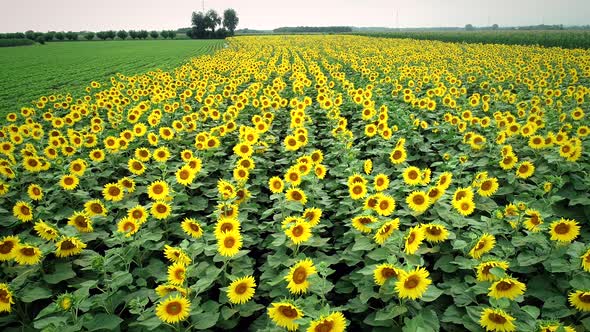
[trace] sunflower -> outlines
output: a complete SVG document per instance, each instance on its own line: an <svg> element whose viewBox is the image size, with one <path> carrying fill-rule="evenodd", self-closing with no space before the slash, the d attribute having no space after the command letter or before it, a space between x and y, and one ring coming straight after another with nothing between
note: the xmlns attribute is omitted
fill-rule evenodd
<svg viewBox="0 0 590 332"><path fill-rule="evenodd" d="M185 265L179 262L176 262L169 266L167 271L168 275L168 282L173 285L181 285L184 283L186 276L186 269Z"/></svg>
<svg viewBox="0 0 590 332"><path fill-rule="evenodd" d="M283 143L284 143L285 149L287 151L296 151L300 146L301 148L302 144L296 137L292 135L287 135L289 136L286 136Z"/></svg>
<svg viewBox="0 0 590 332"><path fill-rule="evenodd" d="M136 175L141 175L145 172L146 168L144 164L139 160L132 158L127 162L128 169L130 172Z"/></svg>
<svg viewBox="0 0 590 332"><path fill-rule="evenodd" d="M528 161L524 161L518 165L516 172L516 176L523 179L526 179L533 175L535 169L534 165L530 162Z"/></svg>
<svg viewBox="0 0 590 332"><path fill-rule="evenodd" d="M15 303L12 296L12 292L9 289L7 284L5 283L0 283L0 312L11 312L11 304Z"/></svg>
<svg viewBox="0 0 590 332"><path fill-rule="evenodd" d="M373 230L371 228L366 225L373 223L377 221L377 218L374 217L370 215L362 215L360 216L354 217L352 220L352 226L356 229L363 233L369 233Z"/></svg>
<svg viewBox="0 0 590 332"><path fill-rule="evenodd" d="M384 263L377 266L373 271L375 283L380 286L384 285L386 281L390 278L397 278L401 277L405 273L402 269L398 268L391 264Z"/></svg>
<svg viewBox="0 0 590 332"><path fill-rule="evenodd" d="M165 219L169 217L172 211L172 210L171 206L167 203L162 201L158 201L153 204L150 210L151 215L155 218L159 220L161 220Z"/></svg>
<svg viewBox="0 0 590 332"><path fill-rule="evenodd" d="M551 240L557 241L564 244L572 242L580 233L580 227L575 220L571 220L562 218L558 221L554 221L550 226Z"/></svg>
<svg viewBox="0 0 590 332"><path fill-rule="evenodd" d="M174 263L181 263L185 265L187 265L191 263L191 259L189 257L182 249L165 245L164 250L164 254L166 258L170 261Z"/></svg>
<svg viewBox="0 0 590 332"><path fill-rule="evenodd" d="M278 302L276 303L271 303L271 307L267 309L267 314L271 319L277 326L285 328L290 331L296 331L300 325L294 322L303 317L303 312L293 305L289 303L285 302Z"/></svg>
<svg viewBox="0 0 590 332"><path fill-rule="evenodd" d="M412 299L416 299L422 297L425 292L426 292L428 287L432 282L429 278L429 272L425 268L421 267L417 268L410 272L403 273L399 276L395 286L396 291L401 299L407 298Z"/></svg>
<svg viewBox="0 0 590 332"><path fill-rule="evenodd" d="M93 230L92 222L89 217L85 212L74 212L74 213L68 220L68 225L73 226L80 232L87 233L92 232Z"/></svg>
<svg viewBox="0 0 590 332"><path fill-rule="evenodd" d="M20 265L32 265L37 264L40 262L42 254L39 248L31 245L26 244L22 244L17 246L14 258L16 262Z"/></svg>
<svg viewBox="0 0 590 332"><path fill-rule="evenodd" d="M67 311L71 308L73 299L71 294L65 293L66 294L62 294L57 298L56 303L59 307L60 309L64 311Z"/></svg>
<svg viewBox="0 0 590 332"><path fill-rule="evenodd" d="M513 154L508 154L503 157L503 158L499 163L500 167L505 170L509 170L513 168L516 163L518 162L518 158Z"/></svg>
<svg viewBox="0 0 590 332"><path fill-rule="evenodd" d="M217 189L222 199L226 200L231 199L236 197L236 190L233 184L225 180L220 179L217 184Z"/></svg>
<svg viewBox="0 0 590 332"><path fill-rule="evenodd" d="M299 185L301 183L302 179L302 174L295 168L290 168L286 173L284 177L285 182L289 183L293 186L295 187Z"/></svg>
<svg viewBox="0 0 590 332"><path fill-rule="evenodd" d="M389 221L386 221L377 231L374 237L375 242L381 245L388 239L395 230L399 229L399 218L394 219Z"/></svg>
<svg viewBox="0 0 590 332"><path fill-rule="evenodd" d="M308 222L310 226L314 226L318 225L323 212L322 209L318 208L308 208L303 212L302 217L304 220Z"/></svg>
<svg viewBox="0 0 590 332"><path fill-rule="evenodd" d="M408 254L414 254L422 243L425 238L425 234L423 228L418 225L411 228L410 229L407 236L405 238L405 243L404 252Z"/></svg>
<svg viewBox="0 0 590 332"><path fill-rule="evenodd" d="M275 176L269 179L269 184L268 184L270 191L276 194L276 193L280 193L282 192L284 188L284 184L282 180L279 177Z"/></svg>
<svg viewBox="0 0 590 332"><path fill-rule="evenodd" d="M346 328L346 320L344 316L341 312L334 312L326 317L322 316L317 320L312 321L309 327L306 332L344 332Z"/></svg>
<svg viewBox="0 0 590 332"><path fill-rule="evenodd" d="M581 259L581 264L582 268L587 272L590 272L590 249L588 249L585 254L580 257Z"/></svg>
<svg viewBox="0 0 590 332"><path fill-rule="evenodd" d="M69 166L69 171L73 174L77 176L83 176L83 175L87 168L87 166L86 162L82 159L77 159L73 161L72 161Z"/></svg>
<svg viewBox="0 0 590 332"><path fill-rule="evenodd" d="M137 148L134 153L136 159L140 160L138 161L146 162L150 160L151 155L150 151L146 148Z"/></svg>
<svg viewBox="0 0 590 332"><path fill-rule="evenodd" d="M429 208L430 205L430 201L427 194L425 192L421 191L414 191L406 198L406 202L412 210L421 213L425 211Z"/></svg>
<svg viewBox="0 0 590 332"><path fill-rule="evenodd" d="M541 324L539 328L539 332L555 332L561 327L563 327L564 331L565 332L576 332L576 331L573 327L569 326L562 325L558 323L543 323L545 324Z"/></svg>
<svg viewBox="0 0 590 332"><path fill-rule="evenodd" d="M226 232L222 234L222 236L217 238L217 247L219 254L226 257L230 257L234 256L238 253L242 246L242 238L240 233L236 230L237 231Z"/></svg>
<svg viewBox="0 0 590 332"><path fill-rule="evenodd" d="M148 213L144 207L140 205L137 205L129 209L127 213L127 217L133 220L139 225L140 225L146 222L148 217Z"/></svg>
<svg viewBox="0 0 590 332"><path fill-rule="evenodd" d="M95 200L91 200L85 203L84 206L86 214L91 217L98 216L106 216L108 211L107 210L100 200L96 199Z"/></svg>
<svg viewBox="0 0 590 332"><path fill-rule="evenodd" d="M251 145L246 143L239 143L234 146L233 150L234 154L235 154L242 158L246 158L250 157L253 153L254 151Z"/></svg>
<svg viewBox="0 0 590 332"><path fill-rule="evenodd" d="M304 222L296 221L287 229L286 228L285 233L290 240L296 245L298 245L307 241L311 238L312 234L311 230L311 226L308 222Z"/></svg>
<svg viewBox="0 0 590 332"><path fill-rule="evenodd" d="M239 166L233 169L233 177L236 182L240 182L242 183L246 182L249 178L250 173L249 173L248 169Z"/></svg>
<svg viewBox="0 0 590 332"><path fill-rule="evenodd" d="M1 181L0 182L0 197L3 196L9 191L10 185L7 184Z"/></svg>
<svg viewBox="0 0 590 332"><path fill-rule="evenodd" d="M427 195L431 204L433 204L440 199L440 197L444 194L445 190L440 187L436 186L432 187L428 190Z"/></svg>
<svg viewBox="0 0 590 332"><path fill-rule="evenodd" d="M253 276L247 276L234 280L229 286L227 292L227 296L230 302L234 304L242 304L247 302L254 296L256 284L255 280Z"/></svg>
<svg viewBox="0 0 590 332"><path fill-rule="evenodd" d="M454 206L459 213L464 216L468 216L472 214L475 210L475 204L472 199L464 198L452 204L454 205Z"/></svg>
<svg viewBox="0 0 590 332"><path fill-rule="evenodd" d="M373 164L371 159L366 159L368 160L365 160L363 165L363 169L365 173L365 174L369 175L371 172L373 168Z"/></svg>
<svg viewBox="0 0 590 332"><path fill-rule="evenodd" d="M516 328L513 322L515 319L504 311L500 309L485 308L482 312L480 318L480 325L486 329L486 331L509 332L516 331Z"/></svg>
<svg viewBox="0 0 590 332"><path fill-rule="evenodd" d="M388 176L382 173L376 175L373 181L375 190L379 192L386 190L389 186L390 182Z"/></svg>
<svg viewBox="0 0 590 332"><path fill-rule="evenodd" d="M192 169L187 165L184 165L177 170L175 175L177 183L182 184L180 185L186 186L190 185L194 180L196 175Z"/></svg>
<svg viewBox="0 0 590 332"><path fill-rule="evenodd" d="M353 200L356 200L361 199L365 197L367 193L367 189L365 184L362 182L356 182L352 184L351 184L349 188L349 192L350 196Z"/></svg>
<svg viewBox="0 0 590 332"><path fill-rule="evenodd" d="M386 195L382 195L378 200L376 205L374 209L380 216L388 216L392 214L395 209L395 201L393 197Z"/></svg>
<svg viewBox="0 0 590 332"><path fill-rule="evenodd" d="M324 179L325 176L327 172L327 168L325 165L319 164L315 166L314 171L315 174L318 179Z"/></svg>
<svg viewBox="0 0 590 332"><path fill-rule="evenodd" d="M102 193L102 194L105 200L110 201L116 202L122 200L124 195L124 189L120 184L116 183L109 183L104 186Z"/></svg>
<svg viewBox="0 0 590 332"><path fill-rule="evenodd" d="M16 247L17 249L20 242L19 238L14 236L4 236L0 242L0 262L9 260L13 259L16 253Z"/></svg>
<svg viewBox="0 0 590 332"><path fill-rule="evenodd" d="M491 196L498 190L499 186L497 178L493 177L491 177L482 181L479 186L478 193L480 195L484 197L489 197Z"/></svg>
<svg viewBox="0 0 590 332"><path fill-rule="evenodd" d="M404 181L407 185L414 186L418 185L422 183L422 174L419 168L414 166L410 166L410 167L405 168L403 172L403 177Z"/></svg>
<svg viewBox="0 0 590 332"><path fill-rule="evenodd" d="M239 220L235 218L223 218L218 220L215 227L214 234L217 239L222 238L226 232L230 232L234 231L239 232L240 230L240 225L241 227Z"/></svg>
<svg viewBox="0 0 590 332"><path fill-rule="evenodd" d="M184 288L174 285L168 284L164 284L156 287L155 291L160 297L164 297L174 292L178 292L182 297L186 297L188 294L188 290Z"/></svg>
<svg viewBox="0 0 590 332"><path fill-rule="evenodd" d="M126 216L119 221L117 225L117 229L119 233L124 233L126 237L129 237L134 234L139 230L139 224L136 220L131 218L128 216Z"/></svg>
<svg viewBox="0 0 590 332"><path fill-rule="evenodd" d="M170 153L168 148L166 147L160 147L156 149L155 149L153 153L152 158L157 162L165 163L170 157Z"/></svg>
<svg viewBox="0 0 590 332"><path fill-rule="evenodd" d="M89 157L92 161L100 163L100 162L104 161L105 157L105 152L101 149L94 149L89 153Z"/></svg>
<svg viewBox="0 0 590 332"><path fill-rule="evenodd" d="M499 268L505 271L509 268L508 262L502 261L489 261L480 263L477 267L477 281L488 281L492 282L498 279L500 279L489 271L493 268Z"/></svg>
<svg viewBox="0 0 590 332"><path fill-rule="evenodd" d="M526 285L514 278L506 277L507 278L502 278L496 281L490 286L488 296L496 299L503 298L507 298L513 300L524 293L526 289Z"/></svg>
<svg viewBox="0 0 590 332"><path fill-rule="evenodd" d="M190 218L185 218L183 222L182 221L181 226L184 232L188 235L194 238L200 238L203 234L203 230L200 224L197 220Z"/></svg>
<svg viewBox="0 0 590 332"><path fill-rule="evenodd" d="M185 298L178 295L176 295L167 298L159 303L156 308L156 314L158 318L164 322L169 323L175 323L186 320L189 317L191 304L189 300Z"/></svg>
<svg viewBox="0 0 590 332"><path fill-rule="evenodd" d="M539 226L544 223L539 211L534 210L530 209L525 212L528 217L525 220L523 224L529 231L536 232L540 231Z"/></svg>
<svg viewBox="0 0 590 332"><path fill-rule="evenodd" d="M586 291L576 290L575 292L571 292L569 295L569 303L577 309L577 310L585 312L590 312L590 292Z"/></svg>
<svg viewBox="0 0 590 332"><path fill-rule="evenodd" d="M67 257L79 254L87 245L78 239L74 237L65 237L56 243L56 250L55 255L58 257Z"/></svg>
<svg viewBox="0 0 590 332"><path fill-rule="evenodd" d="M160 180L153 182L149 185L147 189L149 198L155 201L158 200L162 200L166 198L169 194L169 188L168 184L164 181Z"/></svg>
<svg viewBox="0 0 590 332"><path fill-rule="evenodd" d="M33 210L30 204L23 201L18 201L13 207L13 215L22 222L27 222L32 220L33 218L32 212Z"/></svg>
<svg viewBox="0 0 590 332"><path fill-rule="evenodd" d="M447 190L450 185L451 185L452 179L452 173L450 172L443 172L445 173L440 174L438 179L437 182L437 187L439 187L443 190Z"/></svg>
<svg viewBox="0 0 590 332"><path fill-rule="evenodd" d="M41 220L40 220L35 223L34 229L39 237L40 237L48 241L52 241L56 239L59 235L59 232L54 228L48 224Z"/></svg>
<svg viewBox="0 0 590 332"><path fill-rule="evenodd" d="M425 236L426 241L434 243L445 241L449 237L449 233L445 226L436 224L426 224L421 226Z"/></svg>
<svg viewBox="0 0 590 332"><path fill-rule="evenodd" d="M469 255L474 258L478 259L484 254L490 251L494 248L496 241L494 236L490 234L486 233L485 232L477 242L474 247L470 250Z"/></svg>
<svg viewBox="0 0 590 332"><path fill-rule="evenodd" d="M308 277L313 274L317 273L316 269L311 259L307 258L306 259L298 261L295 265L291 267L288 275L284 279L289 282L287 286L291 293L296 295L302 293L306 293L309 287Z"/></svg>
<svg viewBox="0 0 590 332"><path fill-rule="evenodd" d="M389 158L392 163L392 164L397 165L403 163L407 158L407 154L405 149L403 146L399 146L394 149L390 152Z"/></svg>
<svg viewBox="0 0 590 332"><path fill-rule="evenodd" d="M39 185L35 184L32 184L28 186L27 191L28 196L33 200L38 201L42 199L43 197L43 193L42 189Z"/></svg>
<svg viewBox="0 0 590 332"><path fill-rule="evenodd" d="M298 188L290 188L292 189L288 189L285 195L287 200L302 203L300 204L305 205L307 201L307 197L304 191Z"/></svg>

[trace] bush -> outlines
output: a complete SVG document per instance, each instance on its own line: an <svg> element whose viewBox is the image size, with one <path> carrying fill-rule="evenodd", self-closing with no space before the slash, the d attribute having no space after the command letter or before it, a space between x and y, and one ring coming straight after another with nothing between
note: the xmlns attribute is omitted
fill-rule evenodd
<svg viewBox="0 0 590 332"><path fill-rule="evenodd" d="M29 39L0 39L0 47L5 47L24 46L33 45L36 43L35 42Z"/></svg>

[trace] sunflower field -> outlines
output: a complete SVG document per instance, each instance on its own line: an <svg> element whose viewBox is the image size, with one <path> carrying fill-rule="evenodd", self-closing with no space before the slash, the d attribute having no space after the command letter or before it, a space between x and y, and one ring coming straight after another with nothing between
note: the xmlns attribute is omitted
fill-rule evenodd
<svg viewBox="0 0 590 332"><path fill-rule="evenodd" d="M255 331L590 331L590 172L589 161L590 51L528 46L464 44L340 35L336 36L280 36L228 38L226 48L191 60L171 71L154 71L134 76L116 75L106 82L92 81L82 95L44 95L5 117L0 130L0 324L3 330L84 331L107 330L146 331L220 330Z"/></svg>

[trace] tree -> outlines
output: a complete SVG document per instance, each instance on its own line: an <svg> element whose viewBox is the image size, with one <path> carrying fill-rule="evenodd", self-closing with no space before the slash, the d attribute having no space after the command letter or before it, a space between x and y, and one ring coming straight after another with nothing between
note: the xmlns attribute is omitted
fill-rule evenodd
<svg viewBox="0 0 590 332"><path fill-rule="evenodd" d="M493 24L492 26L492 30L497 30L499 28L498 24Z"/></svg>
<svg viewBox="0 0 590 332"><path fill-rule="evenodd" d="M116 37L117 33L113 30L110 30L106 31L106 34L107 38L114 39Z"/></svg>
<svg viewBox="0 0 590 332"><path fill-rule="evenodd" d="M465 26L465 30L468 31L473 31L475 29L472 24L468 24L466 25Z"/></svg>
<svg viewBox="0 0 590 332"><path fill-rule="evenodd" d="M197 12L193 12L191 22L192 20L192 26L191 30L188 31L187 30L187 35L191 38L196 39L205 38L206 36L207 23L205 17L205 15L201 12L195 13Z"/></svg>
<svg viewBox="0 0 590 332"><path fill-rule="evenodd" d="M55 38L60 41L63 41L65 39L65 35L64 32L58 32L55 34Z"/></svg>
<svg viewBox="0 0 590 332"><path fill-rule="evenodd" d="M52 41L54 39L56 32L54 31L50 31L45 34L45 40L48 41Z"/></svg>
<svg viewBox="0 0 590 332"><path fill-rule="evenodd" d="M35 38L35 34L33 30L29 30L25 32L25 38L28 39L33 40L34 42Z"/></svg>
<svg viewBox="0 0 590 332"><path fill-rule="evenodd" d="M176 31L170 30L169 32L168 30L168 35L170 39L175 39L176 35Z"/></svg>
<svg viewBox="0 0 590 332"><path fill-rule="evenodd" d="M217 26L221 24L222 19L221 18L215 10L211 9L210 8L205 15L205 23L207 28L210 28L212 33L214 33Z"/></svg>
<svg viewBox="0 0 590 332"><path fill-rule="evenodd" d="M163 39L167 39L169 35L167 30L163 30L160 32L160 36L161 35Z"/></svg>
<svg viewBox="0 0 590 332"><path fill-rule="evenodd" d="M147 38L149 34L148 35L148 31L144 30L140 30L138 33L138 38L142 39L146 39Z"/></svg>
<svg viewBox="0 0 590 332"><path fill-rule="evenodd" d="M159 35L158 31L154 31L156 30L152 31L149 34L152 39L157 39Z"/></svg>
<svg viewBox="0 0 590 332"><path fill-rule="evenodd" d="M138 32L134 30L130 30L129 32L129 36L133 39L139 38L138 37Z"/></svg>
<svg viewBox="0 0 590 332"><path fill-rule="evenodd" d="M128 33L124 30L119 30L117 33L117 37L118 37L123 40L124 40L128 37Z"/></svg>
<svg viewBox="0 0 590 332"><path fill-rule="evenodd" d="M65 35L66 38L71 41L79 39L78 38L78 34L74 32L70 31L68 31Z"/></svg>
<svg viewBox="0 0 590 332"><path fill-rule="evenodd" d="M84 36L85 39L89 41L93 39L94 39L95 35L95 33L93 32L87 32Z"/></svg>
<svg viewBox="0 0 590 332"><path fill-rule="evenodd" d="M98 38L104 41L105 40L108 38L107 32L105 31L99 31L101 32L97 32L96 35Z"/></svg>
<svg viewBox="0 0 590 332"><path fill-rule="evenodd" d="M228 30L230 35L234 35L234 32L239 22L239 18L238 18L235 10L231 8L227 9L223 12L223 27L227 29Z"/></svg>

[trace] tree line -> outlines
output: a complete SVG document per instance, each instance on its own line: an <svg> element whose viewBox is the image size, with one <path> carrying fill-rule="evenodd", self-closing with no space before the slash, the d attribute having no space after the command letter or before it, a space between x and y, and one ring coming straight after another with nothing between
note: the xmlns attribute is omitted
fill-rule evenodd
<svg viewBox="0 0 590 332"><path fill-rule="evenodd" d="M352 27L348 26L330 26L324 27L302 26L296 27L283 27L277 28L272 31L275 33L345 33L353 31Z"/></svg>
<svg viewBox="0 0 590 332"><path fill-rule="evenodd" d="M215 10L211 9L206 12L193 12L191 19L192 27L186 31L186 35L190 38L195 39L222 39L228 36L233 36L236 28L239 22L239 19L235 10L230 8L223 11L223 17L220 16ZM217 27L221 27L218 30Z"/></svg>
<svg viewBox="0 0 590 332"><path fill-rule="evenodd" d="M137 39L146 39L149 37L153 39L163 38L164 39L175 39L178 33L174 30L151 31L143 30L128 30L130 31L121 30L117 31L113 30L94 32L74 32L70 31L66 32L61 32L51 31L44 33L30 30L23 33L22 32L12 33L0 33L0 39L22 39L22 40L26 39L37 42L42 44L46 42L55 41L74 41L83 39L88 40L95 40L93 39L106 40L110 39L113 40L117 38L123 40L130 38L134 40Z"/></svg>

